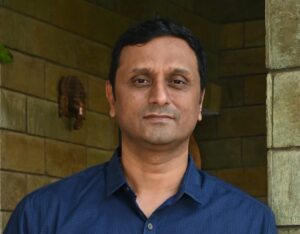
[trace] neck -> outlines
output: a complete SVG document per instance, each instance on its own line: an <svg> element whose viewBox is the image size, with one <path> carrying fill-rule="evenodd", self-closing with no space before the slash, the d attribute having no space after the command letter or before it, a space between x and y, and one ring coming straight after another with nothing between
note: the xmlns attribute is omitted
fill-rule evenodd
<svg viewBox="0 0 300 234"><path fill-rule="evenodd" d="M177 192L187 167L188 159L188 141L180 147L175 147L168 149L165 148L158 150L156 146L144 148L136 147L137 146L131 147L127 143L122 144L122 164L128 184L130 185L137 195L137 201L142 211L148 216L160 205L167 199Z"/></svg>

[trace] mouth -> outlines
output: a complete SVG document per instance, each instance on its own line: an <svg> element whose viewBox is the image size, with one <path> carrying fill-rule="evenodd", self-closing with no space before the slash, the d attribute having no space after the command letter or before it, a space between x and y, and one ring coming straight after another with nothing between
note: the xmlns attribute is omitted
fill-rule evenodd
<svg viewBox="0 0 300 234"><path fill-rule="evenodd" d="M152 122L157 122L157 123L161 122L165 122L176 119L173 116L165 114L148 114L143 117L143 118Z"/></svg>

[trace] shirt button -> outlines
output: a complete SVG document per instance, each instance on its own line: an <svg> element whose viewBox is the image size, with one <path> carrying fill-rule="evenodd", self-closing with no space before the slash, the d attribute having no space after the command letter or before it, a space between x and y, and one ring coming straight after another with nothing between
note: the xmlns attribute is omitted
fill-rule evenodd
<svg viewBox="0 0 300 234"><path fill-rule="evenodd" d="M150 229L150 232L153 228L153 224L152 223L148 223L147 227L149 231Z"/></svg>

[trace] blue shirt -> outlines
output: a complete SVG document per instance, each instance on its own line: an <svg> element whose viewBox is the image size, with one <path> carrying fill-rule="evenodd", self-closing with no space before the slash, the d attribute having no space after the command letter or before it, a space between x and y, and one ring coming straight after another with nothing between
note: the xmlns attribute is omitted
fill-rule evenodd
<svg viewBox="0 0 300 234"><path fill-rule="evenodd" d="M40 189L30 194L21 201L15 210L5 230L4 234L87 234L198 234L276 234L274 218L269 208L257 200L216 178L197 170L191 157L181 185L177 194L167 199L148 219L138 207L135 194L126 182L120 162L120 154L117 149L110 161L101 165L92 167L72 176Z"/></svg>

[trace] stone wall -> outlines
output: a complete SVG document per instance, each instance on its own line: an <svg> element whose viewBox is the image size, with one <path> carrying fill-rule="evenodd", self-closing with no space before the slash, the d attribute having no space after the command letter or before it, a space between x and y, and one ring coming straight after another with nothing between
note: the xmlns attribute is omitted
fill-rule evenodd
<svg viewBox="0 0 300 234"><path fill-rule="evenodd" d="M280 0L268 0L266 3L266 15L267 37L266 43L267 47L267 65L269 69L269 73L267 79L267 135L268 157L269 199L269 203L274 211L276 216L276 220L279 227L279 233L300 233L300 148L299 150L300 142L300 82L300 20L299 16L300 8L300 2L296 0L278 1Z"/></svg>
<svg viewBox="0 0 300 234"><path fill-rule="evenodd" d="M158 0L146 0L142 1L136 0L88 0L88 1L99 5L120 13L130 15L134 18L139 19L146 17L152 17L159 13L159 9L163 9L163 11L167 11L171 8L184 9L191 13L202 17L212 22L225 23L247 21L255 19L264 19L264 0L208 0L201 1L197 0L166 0L162 1Z"/></svg>
<svg viewBox="0 0 300 234"><path fill-rule="evenodd" d="M111 48L119 34L135 22L136 18L128 11L124 13L125 8L111 10L92 1L82 0L47 0L43 1L35 0L0 0L0 42L6 45L13 54L14 60L12 64L0 65L0 172L1 176L0 193L0 232L5 225L15 206L25 195L38 188L90 166L108 160L118 141L117 126L108 116L108 105L105 99L104 84L107 77L110 58ZM57 88L59 80L63 76L77 76L83 84L87 97L87 114L83 126L80 130L70 131L68 120L58 117ZM215 66L217 59L216 39L219 32L219 25L211 23L181 8L165 2L165 6L160 4L152 12L171 18L176 18L184 23L202 38L210 57L210 66ZM215 76L213 68L210 77ZM135 8L130 8L133 14ZM151 3L146 1L144 6Z"/></svg>
<svg viewBox="0 0 300 234"><path fill-rule="evenodd" d="M222 102L220 114L217 116L205 116L203 122L197 125L195 132L200 146L201 154L203 158L203 168L213 174L235 185L245 191L265 202L267 199L267 168L266 135L266 121L265 106L266 93L265 42L265 29L264 20L254 20L242 22L222 24L220 35L220 53L218 71L218 82L222 88Z"/></svg>
<svg viewBox="0 0 300 234"><path fill-rule="evenodd" d="M264 19L264 0L212 0L207 1L191 0L169 0L177 5L185 8L211 21L222 23L248 21L256 19ZM102 1L104 0L97 0Z"/></svg>
<svg viewBox="0 0 300 234"><path fill-rule="evenodd" d="M1 232L17 202L28 193L39 187L95 164L109 159L118 141L117 126L108 116L108 105L105 99L104 86L110 60L111 46L119 34L131 24L133 20L80 0L73 1L37 0L24 1L20 0L2 0L0 4L0 42L8 46L15 58L12 64L0 65L0 157L1 189L0 210ZM57 90L59 79L63 76L77 76L83 84L87 97L87 108L86 119L81 129L70 131L68 119L58 118Z"/></svg>
<svg viewBox="0 0 300 234"><path fill-rule="evenodd" d="M126 0L122 1L92 0L26 0L0 0L0 41L9 47L14 56L14 63L7 65L0 65L0 169L1 176L0 221L4 227L17 202L28 193L37 188L90 166L108 160L118 140L116 124L107 116L108 106L105 99L104 84L107 77L111 48L118 35L138 20L159 15L164 17L176 19L188 26L195 34L201 38L208 55L209 80L219 83L222 88L222 108L219 116L205 117L203 122L197 126L196 132L202 154L204 169L265 201L267 194L265 124L265 79L264 20L254 20L235 23L217 24L198 15L188 7L184 7L181 0L159 1L138 1ZM57 89L59 78L67 75L77 76L83 82L87 97L87 115L82 129L70 132L67 119L58 118Z"/></svg>

